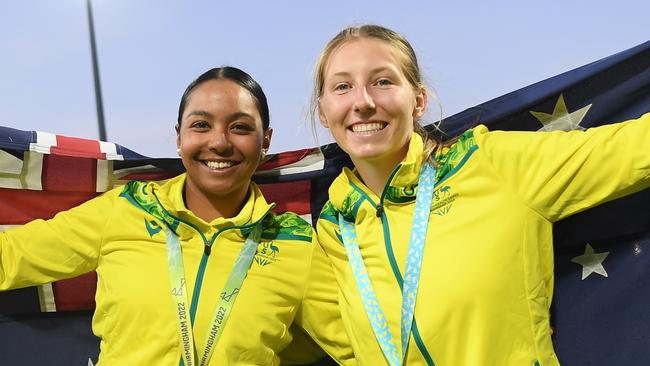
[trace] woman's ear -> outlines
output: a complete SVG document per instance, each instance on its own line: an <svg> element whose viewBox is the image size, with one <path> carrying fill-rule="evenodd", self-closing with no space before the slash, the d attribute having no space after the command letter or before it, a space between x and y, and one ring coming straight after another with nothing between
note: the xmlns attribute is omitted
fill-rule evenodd
<svg viewBox="0 0 650 366"><path fill-rule="evenodd" d="M181 145L181 141L180 128L178 124L175 125L176 137L176 151L178 156L180 157L181 155L181 151L180 149Z"/></svg>
<svg viewBox="0 0 650 366"><path fill-rule="evenodd" d="M414 119L420 118L426 111L428 104L428 94L426 88L423 86L421 86L415 96L415 106L413 111L413 115Z"/></svg>
<svg viewBox="0 0 650 366"><path fill-rule="evenodd" d="M267 149L270 147L270 144L273 132L273 129L269 127L269 129L264 133L263 142L262 148Z"/></svg>
<svg viewBox="0 0 650 366"><path fill-rule="evenodd" d="M320 97L318 100L317 106L316 106L319 118L320 124L325 128L329 128L327 120L325 115L322 111Z"/></svg>

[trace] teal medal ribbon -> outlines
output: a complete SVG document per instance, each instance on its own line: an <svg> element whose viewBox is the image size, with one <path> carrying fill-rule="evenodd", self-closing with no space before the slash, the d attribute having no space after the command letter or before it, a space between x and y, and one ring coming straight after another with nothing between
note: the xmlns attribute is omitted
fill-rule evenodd
<svg viewBox="0 0 650 366"><path fill-rule="evenodd" d="M421 170L418 182L418 192L416 198L412 227L410 235L402 296L401 321L401 355L398 350L398 346L391 333L386 319L373 288L360 252L359 245L354 224L347 221L339 213L339 223L342 237L348 259L353 271L356 282L363 304L377 340L386 358L391 366L401 366L405 357L412 328L423 254L430 213L430 207L435 184L435 169L431 164L425 163Z"/></svg>
<svg viewBox="0 0 650 366"><path fill-rule="evenodd" d="M261 221L253 229L247 238L220 295L211 320L210 326L198 364L194 359L194 344L192 326L189 315L185 275L180 240L174 231L167 227L166 231L167 253L171 286L171 294L177 321L177 325L182 354L181 365L190 366L203 366L207 365L213 353L216 344L224 328L232 309L234 303L249 269L261 237L262 227Z"/></svg>

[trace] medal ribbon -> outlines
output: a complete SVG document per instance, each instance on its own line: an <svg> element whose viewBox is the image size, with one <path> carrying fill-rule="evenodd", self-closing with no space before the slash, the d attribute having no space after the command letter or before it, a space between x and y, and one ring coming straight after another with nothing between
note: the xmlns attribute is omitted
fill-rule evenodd
<svg viewBox="0 0 650 366"><path fill-rule="evenodd" d="M231 312L234 303L249 269L261 237L262 227L261 221L253 229L247 238L221 293L213 315L198 366L206 366L212 355L215 346L223 330ZM167 227L166 234L168 260L171 285L171 294L177 321L180 348L182 352L181 365L190 366L197 365L194 358L194 344L192 326L189 316L185 275L180 242L174 231Z"/></svg>
<svg viewBox="0 0 650 366"><path fill-rule="evenodd" d="M412 226L410 235L402 296L401 321L401 356L398 350L398 346L390 331L388 323L378 301L361 255L354 224L347 221L339 213L339 225L348 260L352 268L357 285L363 304L377 340L386 358L391 366L401 366L405 357L411 332L414 315L414 310L417 294L424 247L429 220L430 208L435 182L435 170L432 165L425 163L420 173Z"/></svg>

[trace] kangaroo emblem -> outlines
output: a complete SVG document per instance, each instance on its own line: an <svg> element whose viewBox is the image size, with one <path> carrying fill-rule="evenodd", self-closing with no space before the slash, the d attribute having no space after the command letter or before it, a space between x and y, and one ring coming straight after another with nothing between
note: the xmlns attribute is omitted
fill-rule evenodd
<svg viewBox="0 0 650 366"><path fill-rule="evenodd" d="M279 248L271 243L270 244L271 255L274 257L279 253Z"/></svg>
<svg viewBox="0 0 650 366"><path fill-rule="evenodd" d="M257 263L262 266L265 266L274 262L278 260L276 258L280 251L278 246L274 245L272 241L269 242L265 242L261 243L261 247L258 250L254 258Z"/></svg>
<svg viewBox="0 0 650 366"><path fill-rule="evenodd" d="M458 198L458 193L452 194L450 184L442 187L438 190L434 192L435 201L432 205L431 212L439 216L443 216L450 212L454 201Z"/></svg>

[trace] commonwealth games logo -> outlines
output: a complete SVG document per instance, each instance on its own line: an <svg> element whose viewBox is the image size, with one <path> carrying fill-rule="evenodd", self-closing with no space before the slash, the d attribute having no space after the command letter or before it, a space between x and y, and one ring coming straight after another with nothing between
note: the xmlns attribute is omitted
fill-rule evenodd
<svg viewBox="0 0 650 366"><path fill-rule="evenodd" d="M273 240L268 242L261 242L258 246L254 259L257 264L261 266L265 266L275 262L278 260L278 256L280 252L280 248L273 243Z"/></svg>
<svg viewBox="0 0 650 366"><path fill-rule="evenodd" d="M450 212L454 202L458 197L459 193L451 193L451 186L447 185L435 191L434 194L430 211L439 216L443 216Z"/></svg>

